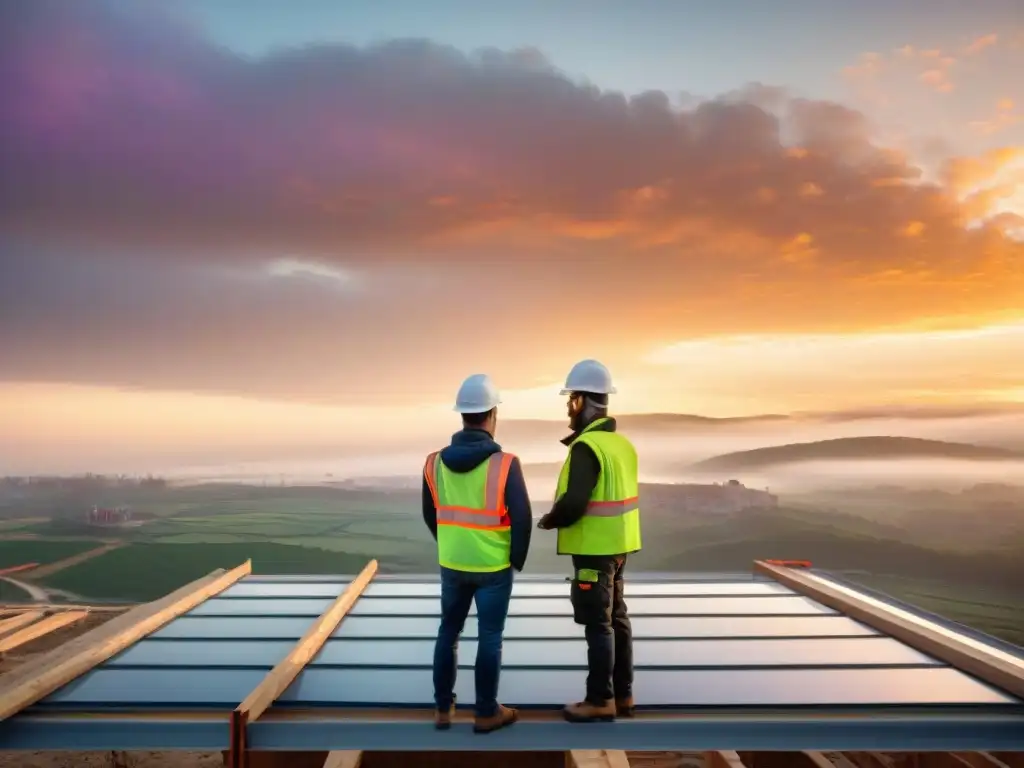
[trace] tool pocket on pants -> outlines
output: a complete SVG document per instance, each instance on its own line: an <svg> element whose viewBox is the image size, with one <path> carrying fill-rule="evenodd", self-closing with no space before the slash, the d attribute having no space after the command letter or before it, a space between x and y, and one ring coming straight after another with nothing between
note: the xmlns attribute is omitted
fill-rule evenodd
<svg viewBox="0 0 1024 768"><path fill-rule="evenodd" d="M606 578L599 571L588 569L579 569L571 581L571 602L573 609L573 616L575 623L582 625L601 623L603 617L610 609L610 595Z"/></svg>

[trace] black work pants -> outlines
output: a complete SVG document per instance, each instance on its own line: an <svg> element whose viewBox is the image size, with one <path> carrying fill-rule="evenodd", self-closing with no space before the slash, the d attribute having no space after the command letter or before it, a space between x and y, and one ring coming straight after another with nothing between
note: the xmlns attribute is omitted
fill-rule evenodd
<svg viewBox="0 0 1024 768"><path fill-rule="evenodd" d="M623 575L627 555L608 556L572 555L574 574L572 581L571 596L575 622L584 626L588 652L588 674L586 686L586 701L600 705L610 698L624 699L632 695L633 667L632 630L623 591Z"/></svg>

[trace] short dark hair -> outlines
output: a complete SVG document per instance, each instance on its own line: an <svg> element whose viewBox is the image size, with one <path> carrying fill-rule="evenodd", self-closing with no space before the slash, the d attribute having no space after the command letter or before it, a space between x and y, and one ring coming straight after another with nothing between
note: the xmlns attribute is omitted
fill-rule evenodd
<svg viewBox="0 0 1024 768"><path fill-rule="evenodd" d="M606 407L608 406L608 395L603 393L593 393L582 391L577 391L572 394L583 396L598 405Z"/></svg>
<svg viewBox="0 0 1024 768"><path fill-rule="evenodd" d="M464 425L468 427L478 427L483 425L494 411L495 409L493 408L485 412L479 413L466 413L462 414L462 420Z"/></svg>

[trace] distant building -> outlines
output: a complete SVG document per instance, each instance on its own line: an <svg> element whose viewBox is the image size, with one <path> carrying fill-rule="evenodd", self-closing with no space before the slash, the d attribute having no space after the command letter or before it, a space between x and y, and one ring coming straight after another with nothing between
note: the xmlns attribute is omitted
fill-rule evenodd
<svg viewBox="0 0 1024 768"><path fill-rule="evenodd" d="M94 506L86 513L86 523L93 525L123 525L131 521L131 511L126 507L122 506L111 508Z"/></svg>

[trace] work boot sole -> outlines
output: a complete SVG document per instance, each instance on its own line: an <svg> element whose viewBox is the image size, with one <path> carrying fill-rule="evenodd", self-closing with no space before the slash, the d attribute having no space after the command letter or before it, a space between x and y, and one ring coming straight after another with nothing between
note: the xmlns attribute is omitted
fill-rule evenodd
<svg viewBox="0 0 1024 768"><path fill-rule="evenodd" d="M563 710L563 716L566 721L573 723L613 722L616 718L616 714L583 715L579 715Z"/></svg>
<svg viewBox="0 0 1024 768"><path fill-rule="evenodd" d="M630 707L628 708L621 708L617 709L616 716L622 718L635 718L635 707Z"/></svg>

